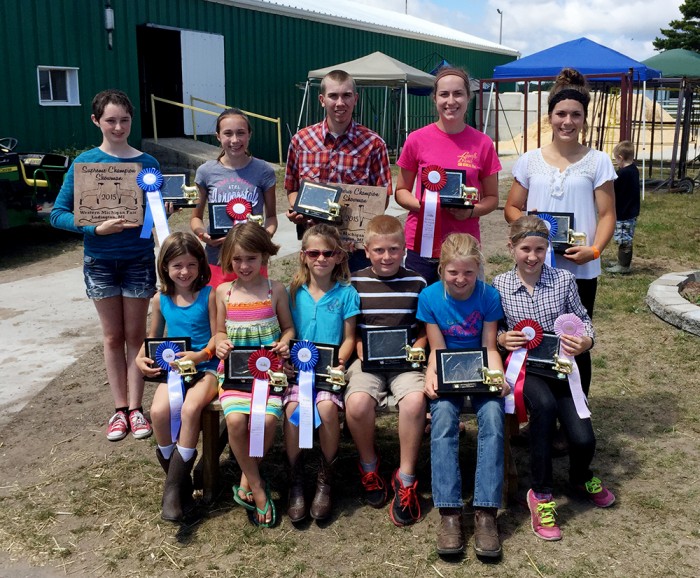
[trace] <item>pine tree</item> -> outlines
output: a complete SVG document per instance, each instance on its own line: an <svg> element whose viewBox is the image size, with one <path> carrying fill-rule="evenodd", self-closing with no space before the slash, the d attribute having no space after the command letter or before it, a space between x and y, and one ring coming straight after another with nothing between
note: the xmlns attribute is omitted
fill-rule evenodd
<svg viewBox="0 0 700 578"><path fill-rule="evenodd" d="M669 23L669 29L660 29L663 38L657 37L653 42L654 48L659 51L680 48L700 52L700 0L686 0L679 8L683 16L682 20L674 20Z"/></svg>

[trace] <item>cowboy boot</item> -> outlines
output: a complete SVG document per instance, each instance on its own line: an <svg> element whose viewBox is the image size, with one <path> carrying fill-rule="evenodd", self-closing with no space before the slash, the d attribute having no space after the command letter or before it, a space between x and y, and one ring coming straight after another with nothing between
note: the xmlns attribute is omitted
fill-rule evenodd
<svg viewBox="0 0 700 578"><path fill-rule="evenodd" d="M168 472L165 483L162 504L163 504L161 517L165 520L174 522L178 522L182 521L183 515L183 503L190 507L192 500L192 488L191 471L195 462L196 454L187 462L184 461L176 448L171 457Z"/></svg>
<svg viewBox="0 0 700 578"><path fill-rule="evenodd" d="M497 515L497 508L483 508L475 507L474 530L474 548L477 555L491 558L500 556L502 550L498 532L496 519Z"/></svg>
<svg viewBox="0 0 700 578"><path fill-rule="evenodd" d="M301 521L307 516L307 509L304 494L304 463L302 455L300 455L290 469L290 483L288 505L287 515L294 524Z"/></svg>
<svg viewBox="0 0 700 578"><path fill-rule="evenodd" d="M316 491L311 505L310 512L311 517L316 520L322 520L326 519L330 516L332 507L331 498L331 489L336 459L335 457L329 463L322 454L317 479Z"/></svg>
<svg viewBox="0 0 700 578"><path fill-rule="evenodd" d="M166 474L167 475L169 470L170 460L170 458L166 459L159 448L156 448L156 455L159 463Z"/></svg>

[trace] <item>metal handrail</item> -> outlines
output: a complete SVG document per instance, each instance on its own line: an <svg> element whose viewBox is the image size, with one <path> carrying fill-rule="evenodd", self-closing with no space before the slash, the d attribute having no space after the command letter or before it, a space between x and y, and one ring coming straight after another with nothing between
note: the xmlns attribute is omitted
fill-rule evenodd
<svg viewBox="0 0 700 578"><path fill-rule="evenodd" d="M158 143L157 128L157 120L156 115L155 102L161 102L179 107L184 109L188 109L192 111L193 125L193 134L194 140L197 140L196 133L194 113L199 112L219 117L219 113L194 106L156 96L152 94L150 95L153 126L154 143ZM241 111L247 115L262 120L275 123L277 125L278 143L279 164L283 165L281 133L281 118L273 118L267 117L246 111ZM209 101L191 96L190 98L191 102L197 101L219 107L223 109L232 108L226 105Z"/></svg>

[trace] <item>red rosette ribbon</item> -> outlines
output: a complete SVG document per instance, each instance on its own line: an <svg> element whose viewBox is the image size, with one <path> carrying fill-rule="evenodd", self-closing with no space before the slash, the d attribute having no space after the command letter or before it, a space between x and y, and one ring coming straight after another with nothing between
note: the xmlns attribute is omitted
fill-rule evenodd
<svg viewBox="0 0 700 578"><path fill-rule="evenodd" d="M234 221L245 221L252 212L252 205L248 200L238 197L230 200L226 206L226 211L229 217Z"/></svg>
<svg viewBox="0 0 700 578"><path fill-rule="evenodd" d="M264 437L266 409L269 392L269 370L278 371L281 367L281 360L271 351L261 348L250 355L248 361L248 368L254 379L252 389L249 425L249 456L253 458L264 457Z"/></svg>
<svg viewBox="0 0 700 578"><path fill-rule="evenodd" d="M523 319L516 324L513 328L513 330L523 332L528 340L524 347L529 350L538 346L542 341L544 333L543 329L539 323L532 319Z"/></svg>
<svg viewBox="0 0 700 578"><path fill-rule="evenodd" d="M421 181L424 188L436 192L441 190L447 184L447 175L445 171L442 167L435 165L429 165L424 167L421 174Z"/></svg>
<svg viewBox="0 0 700 578"><path fill-rule="evenodd" d="M248 368L251 374L255 379L264 380L268 380L269 378L267 370L278 371L281 367L281 363L276 354L269 350L264 349L260 349L250 354L248 361Z"/></svg>
<svg viewBox="0 0 700 578"><path fill-rule="evenodd" d="M536 347L542 342L544 332L542 327L537 321L530 319L523 319L514 326L512 330L523 332L527 340L526 344L522 347L515 351L511 352L506 361L506 379L513 390L515 403L515 410L519 423L525 423L527 420L527 414L523 395L523 391L525 376L525 364L527 357L527 351Z"/></svg>

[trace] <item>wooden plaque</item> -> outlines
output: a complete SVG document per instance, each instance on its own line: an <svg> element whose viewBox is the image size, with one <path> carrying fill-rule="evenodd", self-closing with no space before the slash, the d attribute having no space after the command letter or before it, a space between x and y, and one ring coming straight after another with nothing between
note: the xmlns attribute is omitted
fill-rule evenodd
<svg viewBox="0 0 700 578"><path fill-rule="evenodd" d="M109 219L124 218L128 224L139 225L143 224L144 193L137 185L136 178L142 167L141 163L75 163L74 168L74 221L77 226L97 225Z"/></svg>
<svg viewBox="0 0 700 578"><path fill-rule="evenodd" d="M387 196L387 187L363 186L341 184L341 194L340 198L341 212L341 222L338 227L343 244L352 243L356 249L363 249L364 235L367 223L375 216L384 214Z"/></svg>

